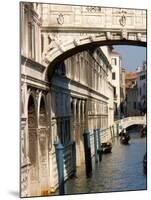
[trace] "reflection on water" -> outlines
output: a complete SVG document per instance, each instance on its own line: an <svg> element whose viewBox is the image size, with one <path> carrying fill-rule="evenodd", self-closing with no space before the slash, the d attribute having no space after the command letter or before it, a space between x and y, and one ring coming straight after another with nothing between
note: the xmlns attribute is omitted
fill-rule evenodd
<svg viewBox="0 0 151 200"><path fill-rule="evenodd" d="M143 171L143 157L146 151L146 138L140 138L140 135L136 132L131 132L131 139L129 145L122 145L117 138L113 142L112 154L104 154L100 163L96 164L93 158L93 173L91 178L86 178L85 171L85 165L84 165L77 169L76 177L69 179L65 184L65 194L89 193L100 192L118 191L135 190L140 190L147 189L146 176Z"/></svg>

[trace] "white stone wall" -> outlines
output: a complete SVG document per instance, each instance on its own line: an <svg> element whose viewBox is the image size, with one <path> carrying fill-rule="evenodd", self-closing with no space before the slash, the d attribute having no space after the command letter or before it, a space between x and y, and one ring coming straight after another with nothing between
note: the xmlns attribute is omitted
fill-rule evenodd
<svg viewBox="0 0 151 200"><path fill-rule="evenodd" d="M99 49L93 52L85 51L77 54L67 59L61 64L57 67L54 75L52 79L52 115L52 120L55 121L59 115L62 121L65 114L66 117L64 108L66 108L65 103L66 101L69 107L69 112L67 115L71 125L71 130L70 134L71 142L75 142L76 148L76 152L77 156L76 165L79 166L84 160L84 155L83 138L84 128L89 128L90 134L93 135L93 129L96 128L106 129L113 117L108 116L113 113L109 112L109 102L108 104L109 95L113 95L112 86L110 89L110 94L108 94L108 88L109 86L107 78L109 70L111 74L111 67L109 64L108 60L104 55L103 51ZM91 136L92 154L94 154L93 149L94 142L93 140L93 136ZM55 134L53 128L53 137L57 135L57 131L55 127ZM65 96L64 93L68 96L67 100L64 100ZM60 112L60 114L57 112L56 107ZM83 114L84 108L86 110ZM57 93L60 96L56 96Z"/></svg>
<svg viewBox="0 0 151 200"><path fill-rule="evenodd" d="M113 85L116 89L116 94L114 100L116 104L117 102L117 117L120 118L120 80L121 66L121 62L120 55L119 55L115 53L113 53L112 56L111 60L112 70L112 74L115 73L115 79L114 81L112 77L112 83Z"/></svg>
<svg viewBox="0 0 151 200"><path fill-rule="evenodd" d="M139 72L138 70L137 76L138 74L137 81L137 87L138 103L138 109L140 105L143 107L143 102L146 101L146 97L147 93L146 95L147 89L147 77L146 68L145 66L143 70L143 66Z"/></svg>

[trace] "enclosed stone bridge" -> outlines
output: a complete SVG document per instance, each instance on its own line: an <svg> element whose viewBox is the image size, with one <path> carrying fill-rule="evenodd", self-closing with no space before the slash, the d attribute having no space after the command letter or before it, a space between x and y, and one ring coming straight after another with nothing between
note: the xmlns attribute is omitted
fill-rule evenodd
<svg viewBox="0 0 151 200"><path fill-rule="evenodd" d="M146 10L134 9L111 8L82 6L60 5L53 5L47 4L43 6L41 12L41 17L42 25L41 23L42 43L42 61L43 65L47 67L46 74L50 76L53 71L55 67L55 64L78 52L88 49L92 49L104 45L114 45L118 44L123 45L129 45L146 46Z"/></svg>
<svg viewBox="0 0 151 200"><path fill-rule="evenodd" d="M146 123L146 115L144 116L137 116L129 117L119 120L114 123L119 124L119 129L120 133L123 129L127 129L126 128L131 126L134 125L145 125Z"/></svg>

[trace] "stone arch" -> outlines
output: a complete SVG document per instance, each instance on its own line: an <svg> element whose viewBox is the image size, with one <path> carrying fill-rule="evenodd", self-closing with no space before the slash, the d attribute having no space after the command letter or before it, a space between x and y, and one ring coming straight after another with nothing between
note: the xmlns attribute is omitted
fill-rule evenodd
<svg viewBox="0 0 151 200"><path fill-rule="evenodd" d="M129 123L123 126L123 128L127 128L133 125L144 125L144 124L143 120L142 122L138 121L137 123L137 121L135 122Z"/></svg>
<svg viewBox="0 0 151 200"><path fill-rule="evenodd" d="M144 32L142 33L139 32L133 33L119 30L119 31L113 33L107 32L103 32L99 34L95 34L93 35L80 37L76 39L71 39L73 40L63 42L60 44L57 43L53 48L48 48L43 59L43 64L47 67L45 77L46 79L51 80L51 78L57 64L58 63L79 52L86 50L94 49L100 46L122 45L128 45L141 46L146 47L147 45L146 39L146 35L144 35Z"/></svg>
<svg viewBox="0 0 151 200"><path fill-rule="evenodd" d="M38 112L38 105L37 107L38 103L36 96L36 90L34 90L34 89L29 87L27 90L27 94L25 100L25 116L28 116L28 103L30 98L32 97L34 102L35 109L36 115L36 123L39 121L37 120L38 118L38 114L37 116ZM36 125L37 127L37 124Z"/></svg>
<svg viewBox="0 0 151 200"><path fill-rule="evenodd" d="M134 117L128 117L121 120L116 123L119 123L120 124L121 130L121 131L125 128L127 128L133 125L142 125L146 124L146 116L138 116Z"/></svg>
<svg viewBox="0 0 151 200"><path fill-rule="evenodd" d="M28 100L28 128L36 128L37 126L37 122L36 124L37 120L36 113L36 109L35 100L32 94L30 94Z"/></svg>

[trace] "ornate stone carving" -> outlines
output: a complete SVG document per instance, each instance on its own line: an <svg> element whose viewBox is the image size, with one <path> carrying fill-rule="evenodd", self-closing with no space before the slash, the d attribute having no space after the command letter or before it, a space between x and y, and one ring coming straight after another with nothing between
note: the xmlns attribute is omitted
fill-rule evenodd
<svg viewBox="0 0 151 200"><path fill-rule="evenodd" d="M141 37L142 37L141 33L137 33L137 38L140 42L141 41Z"/></svg>
<svg viewBox="0 0 151 200"><path fill-rule="evenodd" d="M28 119L28 127L30 128L34 128L36 125L35 121L35 117L31 116L29 116Z"/></svg>
<svg viewBox="0 0 151 200"><path fill-rule="evenodd" d="M46 117L45 113L41 113L43 114L40 114L39 124L42 126L46 126L47 122L46 124Z"/></svg>
<svg viewBox="0 0 151 200"><path fill-rule="evenodd" d="M122 14L121 18L119 20L121 26L125 26L126 24L126 15L125 17L126 11L124 10L123 9L120 13Z"/></svg>
<svg viewBox="0 0 151 200"><path fill-rule="evenodd" d="M106 32L106 36L109 41L111 38L111 32Z"/></svg>
<svg viewBox="0 0 151 200"><path fill-rule="evenodd" d="M87 6L86 9L88 12L101 12L101 7L96 7L98 6L93 7L91 6Z"/></svg>
<svg viewBox="0 0 151 200"><path fill-rule="evenodd" d="M57 20L58 24L62 25L64 22L64 17L62 13L61 12L58 16Z"/></svg>
<svg viewBox="0 0 151 200"><path fill-rule="evenodd" d="M124 29L121 33L122 39L127 39L127 31L125 30Z"/></svg>

